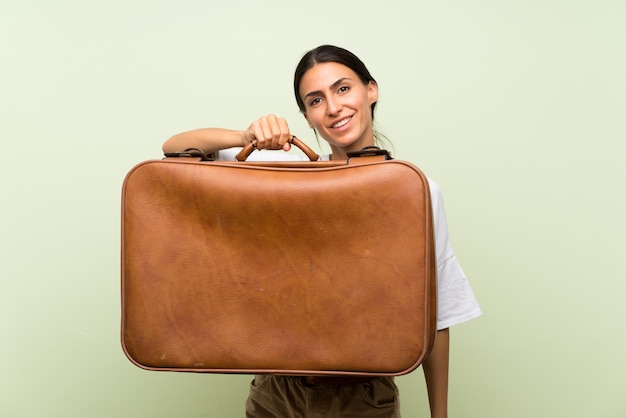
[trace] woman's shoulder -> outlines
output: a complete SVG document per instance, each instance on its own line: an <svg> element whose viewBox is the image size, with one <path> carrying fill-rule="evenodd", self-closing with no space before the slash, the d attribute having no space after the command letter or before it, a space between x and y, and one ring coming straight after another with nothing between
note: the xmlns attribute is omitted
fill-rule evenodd
<svg viewBox="0 0 626 418"><path fill-rule="evenodd" d="M440 187L438 183L433 179L429 177L427 177L427 179L431 195L441 196L442 192Z"/></svg>
<svg viewBox="0 0 626 418"><path fill-rule="evenodd" d="M440 212L444 212L443 201L443 194L441 189L439 185L436 181L429 177L427 177L429 187L430 197L434 215L437 216Z"/></svg>

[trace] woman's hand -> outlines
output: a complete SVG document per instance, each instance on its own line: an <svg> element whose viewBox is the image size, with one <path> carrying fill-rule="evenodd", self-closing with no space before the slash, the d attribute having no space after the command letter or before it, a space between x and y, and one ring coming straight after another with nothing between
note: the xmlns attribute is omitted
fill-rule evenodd
<svg viewBox="0 0 626 418"><path fill-rule="evenodd" d="M244 133L244 142L247 143L257 140L256 149L268 149L277 150L282 149L286 151L290 151L291 145L288 141L292 137L286 120L271 114L253 122Z"/></svg>

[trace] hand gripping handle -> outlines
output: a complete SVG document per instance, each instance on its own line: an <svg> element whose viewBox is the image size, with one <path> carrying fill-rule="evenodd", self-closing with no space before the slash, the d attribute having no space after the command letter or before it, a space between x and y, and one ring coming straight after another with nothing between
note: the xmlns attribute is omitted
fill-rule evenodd
<svg viewBox="0 0 626 418"><path fill-rule="evenodd" d="M293 135L288 142L296 146L312 161L316 161L319 159L319 155L315 153L312 149L303 142ZM245 161L248 157L256 148L257 140L253 140L253 141L244 147L236 156L236 161Z"/></svg>

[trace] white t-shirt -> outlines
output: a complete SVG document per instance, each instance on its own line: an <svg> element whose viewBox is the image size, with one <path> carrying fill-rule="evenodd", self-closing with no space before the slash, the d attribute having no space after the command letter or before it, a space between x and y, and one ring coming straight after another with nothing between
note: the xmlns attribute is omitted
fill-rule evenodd
<svg viewBox="0 0 626 418"><path fill-rule="evenodd" d="M428 178L432 205L435 241L437 266L437 329L441 330L477 317L482 313L467 279L455 255L451 244L441 189L432 179ZM296 161L308 159L304 155L279 151L255 151L248 157L247 161ZM240 148L234 148L219 151L218 160L228 160L233 161ZM321 160L328 160L330 155L322 155Z"/></svg>

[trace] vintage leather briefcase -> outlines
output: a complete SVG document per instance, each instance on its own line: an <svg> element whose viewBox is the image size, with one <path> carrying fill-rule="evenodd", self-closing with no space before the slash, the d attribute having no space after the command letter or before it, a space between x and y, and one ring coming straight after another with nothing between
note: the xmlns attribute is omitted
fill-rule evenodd
<svg viewBox="0 0 626 418"><path fill-rule="evenodd" d="M122 346L129 359L142 369L222 373L265 373L295 375L399 375L415 370L430 350L435 337L436 272L428 181L419 169L408 162L386 159L386 152L370 151L352 154L348 161L260 163L246 162L203 161L201 153L191 150L159 160L145 161L132 168L124 182L122 196L122 244L121 248Z"/></svg>

